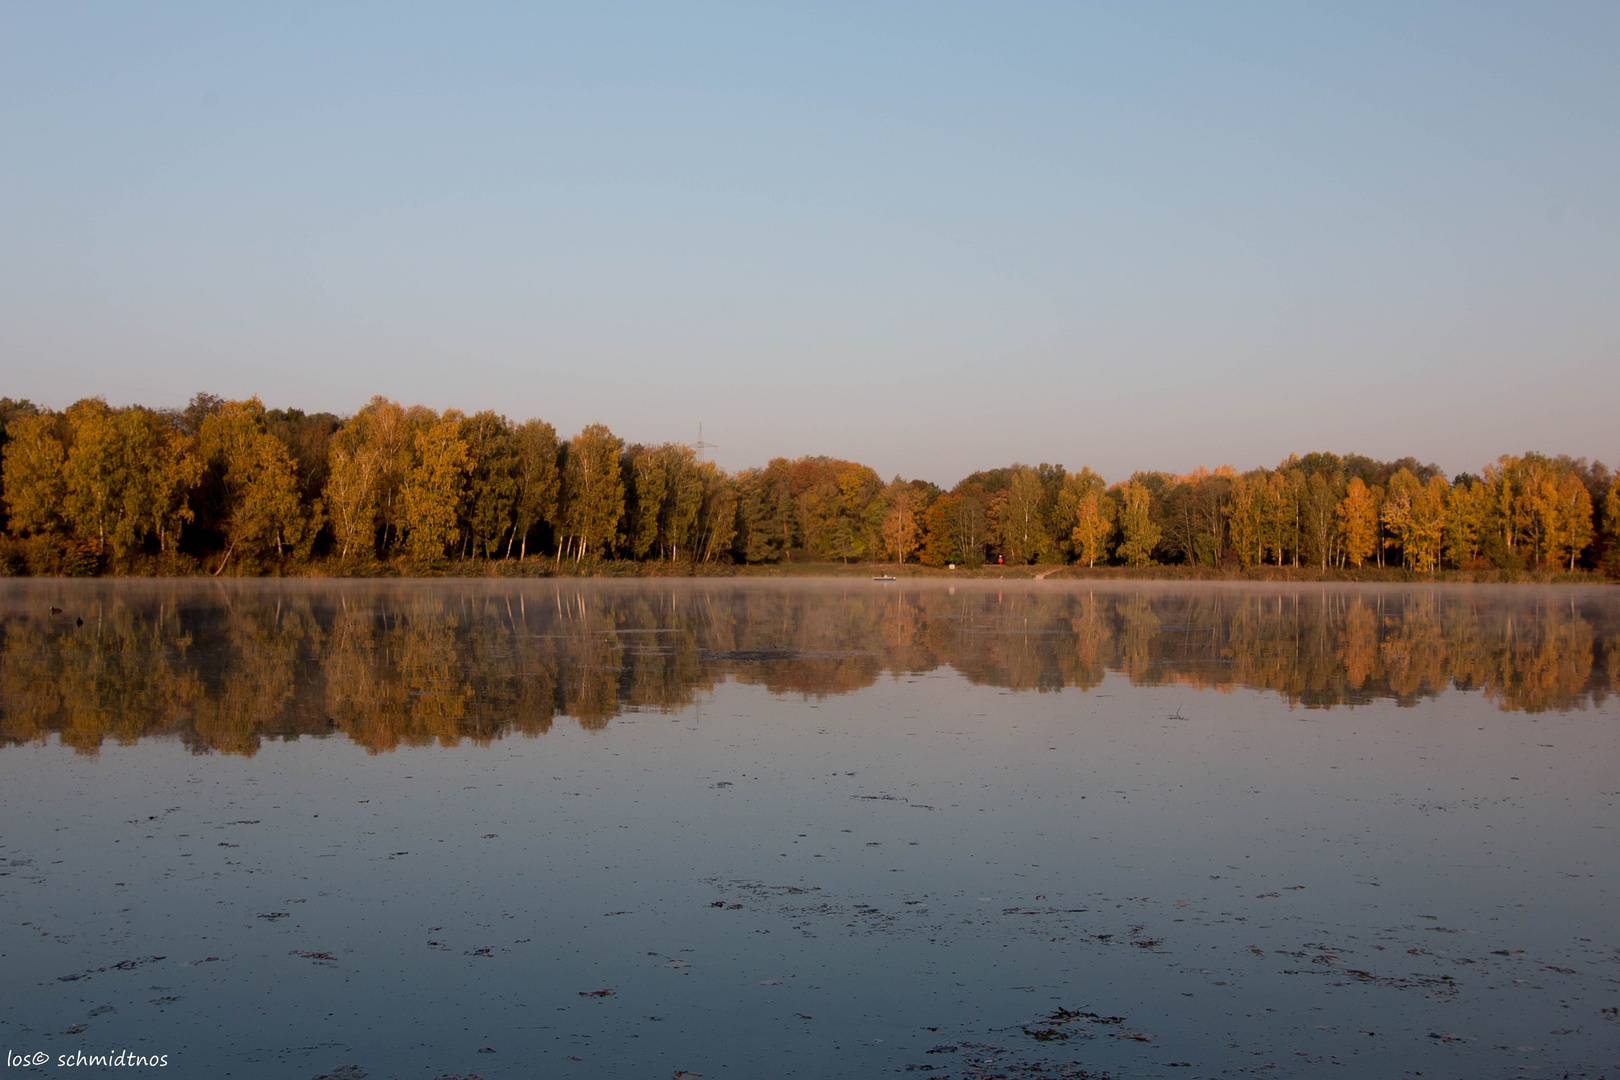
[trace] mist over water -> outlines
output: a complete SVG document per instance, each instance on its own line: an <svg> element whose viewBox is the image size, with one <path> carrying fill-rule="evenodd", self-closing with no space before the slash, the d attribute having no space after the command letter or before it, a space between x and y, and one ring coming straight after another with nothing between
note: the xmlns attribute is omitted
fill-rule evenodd
<svg viewBox="0 0 1620 1080"><path fill-rule="evenodd" d="M743 1075L1116 1076L1314 1075L1335 1060L1357 1075L1505 1075L1522 1067L1610 1075L1620 1040L1615 823L1620 604L1604 589L810 582L20 582L0 596L0 897L6 934L0 1032L10 1052L67 1055L115 1050L167 1055L174 1075L440 1077Z"/></svg>

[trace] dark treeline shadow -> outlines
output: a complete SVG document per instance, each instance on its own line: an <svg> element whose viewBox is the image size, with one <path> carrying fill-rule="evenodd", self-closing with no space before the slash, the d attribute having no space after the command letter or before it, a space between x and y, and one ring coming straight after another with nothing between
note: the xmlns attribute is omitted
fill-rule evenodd
<svg viewBox="0 0 1620 1080"><path fill-rule="evenodd" d="M1271 691L1293 706L1322 709L1388 700L1407 706L1448 690L1480 691L1504 711L1568 710L1602 702L1620 674L1620 633L1613 604L1595 593L1543 590L1156 588L915 588L742 583L332 584L247 584L45 587L15 591L0 612L0 742L13 745L58 740L84 753L153 736L175 736L194 751L252 755L265 739L342 735L371 751L546 733L560 717L597 731L623 712L681 713L724 680L760 685L773 694L819 697L855 692L888 675L950 667L972 683L1021 691L1090 690L1112 672L1136 685Z"/></svg>

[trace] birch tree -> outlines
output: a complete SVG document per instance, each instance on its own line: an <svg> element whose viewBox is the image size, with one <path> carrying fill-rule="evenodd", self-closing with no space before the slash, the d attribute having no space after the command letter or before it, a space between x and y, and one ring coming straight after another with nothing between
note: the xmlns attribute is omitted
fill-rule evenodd
<svg viewBox="0 0 1620 1080"><path fill-rule="evenodd" d="M594 424L588 426L570 440L562 477L563 522L576 563L594 551L606 554L612 543L625 505L625 487L620 470L619 457L623 444L606 425Z"/></svg>
<svg viewBox="0 0 1620 1080"><path fill-rule="evenodd" d="M519 543L519 560L526 558L527 534L541 521L556 525L560 482L558 441L552 425L530 418L513 431L517 460L516 472L517 488L514 510L515 524L513 536ZM511 552L511 543L509 539L508 556Z"/></svg>

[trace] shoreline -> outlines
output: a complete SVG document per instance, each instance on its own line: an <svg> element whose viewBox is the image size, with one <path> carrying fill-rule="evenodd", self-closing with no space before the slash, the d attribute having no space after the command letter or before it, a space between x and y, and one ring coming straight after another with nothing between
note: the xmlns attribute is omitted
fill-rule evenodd
<svg viewBox="0 0 1620 1080"><path fill-rule="evenodd" d="M1178 583L1219 582L1262 584L1438 584L1615 585L1617 581L1593 570L1565 571L1504 570L1494 567L1421 573L1392 567L1347 569L1283 566L1239 568L1168 565L1144 567L1086 567L1070 564L988 565L950 569L913 564L808 562L756 565L671 563L600 560L578 563L540 558L524 560L458 561L427 569L403 559L364 562L323 560L303 564L296 573L238 574L229 565L218 575L192 559L144 560L108 573L81 575L46 573L5 575L13 580L92 579L262 580L274 578L319 580L586 579L651 579L870 580L883 574L901 581L1152 582Z"/></svg>

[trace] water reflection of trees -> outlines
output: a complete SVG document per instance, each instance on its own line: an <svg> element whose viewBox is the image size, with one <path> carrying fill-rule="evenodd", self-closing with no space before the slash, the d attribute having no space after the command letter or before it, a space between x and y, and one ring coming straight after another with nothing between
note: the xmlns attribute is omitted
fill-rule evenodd
<svg viewBox="0 0 1620 1080"><path fill-rule="evenodd" d="M1536 712L1600 702L1620 675L1620 637L1609 600L1523 592L1345 590L1271 593L1242 590L1160 591L814 589L711 583L676 587L529 587L507 594L490 587L271 586L145 594L111 587L87 595L83 611L48 615L32 606L0 614L0 741L15 744L58 739L84 752L153 735L175 735L196 752L254 753L264 739L340 734L371 751L546 733L559 716L596 730L624 711L680 712L723 680L757 684L772 693L824 697L862 689L882 676L949 666L974 683L1023 691L1090 690L1111 671L1138 685L1263 689L1309 709L1390 699L1408 705L1451 688L1480 691L1503 710Z"/></svg>

